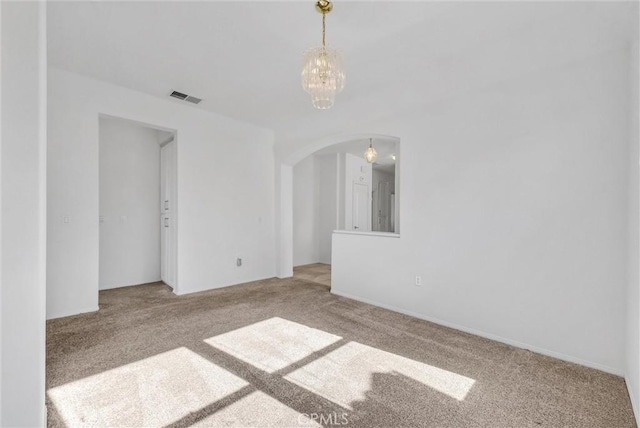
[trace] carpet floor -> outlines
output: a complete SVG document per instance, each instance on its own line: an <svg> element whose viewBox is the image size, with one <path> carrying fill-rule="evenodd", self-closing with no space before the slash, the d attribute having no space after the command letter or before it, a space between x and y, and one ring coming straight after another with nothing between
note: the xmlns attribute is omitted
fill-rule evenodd
<svg viewBox="0 0 640 428"><path fill-rule="evenodd" d="M163 283L100 291L100 312L47 321L47 397L49 427L161 427L298 427L321 426L375 427L636 427L623 378L544 356L331 294L326 286L296 277L284 280L272 279L178 297Z"/></svg>
<svg viewBox="0 0 640 428"><path fill-rule="evenodd" d="M315 263L306 265L294 267L294 278L304 279L309 281L318 283L326 286L330 288L331 286L331 264Z"/></svg>

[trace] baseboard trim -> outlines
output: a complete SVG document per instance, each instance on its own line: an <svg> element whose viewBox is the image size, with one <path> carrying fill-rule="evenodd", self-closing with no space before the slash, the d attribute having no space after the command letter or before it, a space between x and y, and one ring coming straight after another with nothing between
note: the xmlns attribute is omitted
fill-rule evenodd
<svg viewBox="0 0 640 428"><path fill-rule="evenodd" d="M99 307L93 307L95 308L84 309L58 313L49 316L48 314L47 319L47 320L51 320L61 318L78 315L86 313L95 312L99 310Z"/></svg>
<svg viewBox="0 0 640 428"><path fill-rule="evenodd" d="M251 279L243 280L243 281L230 284L224 284L216 286L206 286L202 288L197 288L185 291L184 290L184 284L181 283L180 288L177 292L174 288L174 295L181 296L191 294L198 293L220 289L230 287L247 284L274 278L277 278L272 275L271 276L259 277Z"/></svg>
<svg viewBox="0 0 640 428"><path fill-rule="evenodd" d="M630 383L626 375L625 378L625 382L629 396L631 401L632 407L636 421L637 425L640 426L640 410L638 407L638 402L637 402L632 390L630 387Z"/></svg>
<svg viewBox="0 0 640 428"><path fill-rule="evenodd" d="M99 286L99 291L130 287L142 285L152 284L160 282L162 282L162 279L156 279L158 280L146 281L142 282L130 283L123 285L114 284L108 285L103 285Z"/></svg>
<svg viewBox="0 0 640 428"><path fill-rule="evenodd" d="M394 306L380 303L375 301L341 292L332 290L331 293L347 298L376 306L427 321L450 328L513 346L565 361L577 364L602 371L608 373L623 377L624 373L622 370L614 368L608 366L574 357L564 354L503 337L438 319L402 309Z"/></svg>

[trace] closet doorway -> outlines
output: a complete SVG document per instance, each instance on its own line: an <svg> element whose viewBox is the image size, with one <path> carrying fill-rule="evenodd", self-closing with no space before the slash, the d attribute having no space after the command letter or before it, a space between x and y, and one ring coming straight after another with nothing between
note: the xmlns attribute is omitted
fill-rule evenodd
<svg viewBox="0 0 640 428"><path fill-rule="evenodd" d="M99 267L99 290L151 283L162 281L177 292L177 147L176 132L128 120L101 115L99 119L99 202L100 206Z"/></svg>

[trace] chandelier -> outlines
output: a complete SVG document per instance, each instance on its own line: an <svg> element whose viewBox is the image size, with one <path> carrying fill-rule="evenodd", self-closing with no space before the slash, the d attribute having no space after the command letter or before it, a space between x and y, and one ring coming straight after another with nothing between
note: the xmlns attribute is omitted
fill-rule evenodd
<svg viewBox="0 0 640 428"><path fill-rule="evenodd" d="M320 109L328 109L333 106L336 94L343 90L345 81L345 75L343 67L342 58L340 52L334 49L327 48L325 42L325 25L326 15L332 10L333 6L332 2L328 0L318 0L316 4L316 8L322 15L322 46L310 49L305 53L304 57L302 73L302 85L305 91L311 95L313 107Z"/></svg>
<svg viewBox="0 0 640 428"><path fill-rule="evenodd" d="M369 147L365 150L364 156L365 160L369 163L373 163L377 160L378 154L376 150L372 146L372 138L370 138L370 143Z"/></svg>

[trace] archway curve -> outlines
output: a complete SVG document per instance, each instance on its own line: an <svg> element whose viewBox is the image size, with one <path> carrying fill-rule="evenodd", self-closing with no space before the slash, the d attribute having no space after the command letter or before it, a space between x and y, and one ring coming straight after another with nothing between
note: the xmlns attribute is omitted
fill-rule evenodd
<svg viewBox="0 0 640 428"><path fill-rule="evenodd" d="M359 133L355 134L342 134L334 135L315 140L304 146L283 157L281 164L284 165L293 166L302 160L318 151L331 146L344 143L349 141L369 139L369 138L378 139L384 139L395 140L399 143L401 141L400 137L390 135L371 133Z"/></svg>
<svg viewBox="0 0 640 428"><path fill-rule="evenodd" d="M277 256L276 275L280 278L285 278L293 276L293 166L307 157L320 150L338 144L361 139L377 138L392 139L401 142L401 137L377 133L351 133L331 135L315 140L308 144L280 157L276 170L277 176L276 182L278 186L276 190L277 201L276 206L277 213L276 222L276 236ZM398 144L398 154L400 159L401 144ZM400 179L399 174L397 180L398 186Z"/></svg>

